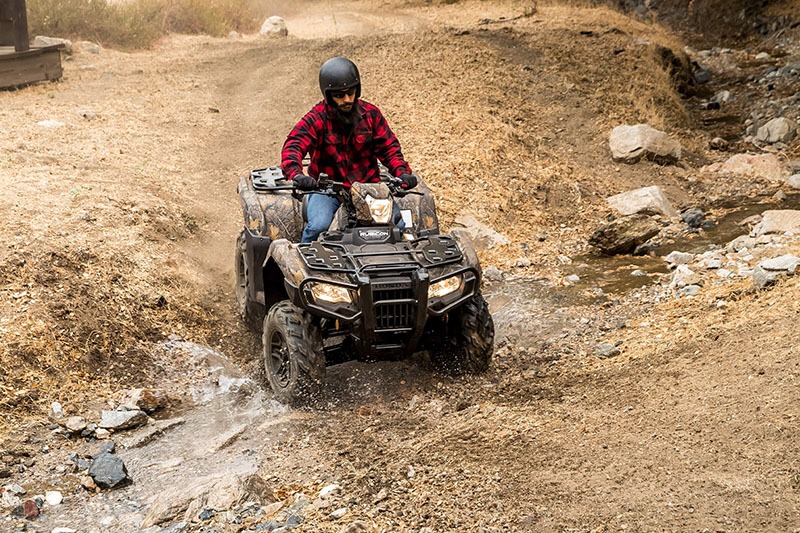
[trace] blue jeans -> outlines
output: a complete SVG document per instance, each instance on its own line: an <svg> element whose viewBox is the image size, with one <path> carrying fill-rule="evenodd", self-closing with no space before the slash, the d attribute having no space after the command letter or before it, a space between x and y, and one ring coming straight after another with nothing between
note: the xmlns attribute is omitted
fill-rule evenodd
<svg viewBox="0 0 800 533"><path fill-rule="evenodd" d="M307 213L308 221L303 231L301 242L308 243L313 241L324 231L328 230L332 222L340 203L337 198L322 194L309 194L307 206Z"/></svg>
<svg viewBox="0 0 800 533"><path fill-rule="evenodd" d="M337 198L322 194L313 193L308 196L307 211L307 215L308 221L302 233L301 243L309 243L317 239L322 232L328 230L339 207L340 202ZM395 202L393 210L393 219L398 222L394 225L402 231L405 227L398 205Z"/></svg>

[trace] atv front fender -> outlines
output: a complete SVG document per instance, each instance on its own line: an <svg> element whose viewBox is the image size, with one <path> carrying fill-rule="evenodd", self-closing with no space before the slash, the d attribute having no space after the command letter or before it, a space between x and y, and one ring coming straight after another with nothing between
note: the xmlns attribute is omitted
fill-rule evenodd
<svg viewBox="0 0 800 533"><path fill-rule="evenodd" d="M475 269L478 279L478 286L479 288L482 276L482 271L474 245L468 232L462 228L456 228L451 231L450 234L457 243L463 254L464 259L467 264Z"/></svg>
<svg viewBox="0 0 800 533"><path fill-rule="evenodd" d="M355 289L355 285L349 280L345 274L337 272L325 272L309 268L303 258L297 245L286 239L279 239L272 242L262 271L264 276L265 298L267 308L281 299L287 299L300 308L311 312L316 315L351 321L357 318L360 314L354 305L330 306L320 306L312 300L305 288L310 282L318 282L344 286Z"/></svg>

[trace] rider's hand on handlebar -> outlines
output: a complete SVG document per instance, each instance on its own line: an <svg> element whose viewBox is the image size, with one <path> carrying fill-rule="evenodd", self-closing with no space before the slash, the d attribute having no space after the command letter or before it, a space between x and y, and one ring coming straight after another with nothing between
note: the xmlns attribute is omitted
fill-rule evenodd
<svg viewBox="0 0 800 533"><path fill-rule="evenodd" d="M413 174L408 173L404 173L397 177L401 183L401 187L406 190L412 189L417 186L418 182L417 177Z"/></svg>
<svg viewBox="0 0 800 533"><path fill-rule="evenodd" d="M317 184L316 180L309 176L302 174L297 174L292 180L295 187L299 189L308 191L316 189Z"/></svg>

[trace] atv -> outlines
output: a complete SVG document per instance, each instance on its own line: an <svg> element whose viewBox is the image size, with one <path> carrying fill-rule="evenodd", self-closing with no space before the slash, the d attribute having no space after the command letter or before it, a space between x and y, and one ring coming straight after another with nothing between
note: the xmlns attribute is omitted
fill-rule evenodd
<svg viewBox="0 0 800 533"><path fill-rule="evenodd" d="M296 190L277 166L250 171L238 184L245 225L237 240L235 267L237 304L241 317L254 329L262 329L265 373L277 400L291 404L310 404L322 394L327 366L355 359L364 361L401 359L424 349L437 369L452 375L487 371L493 353L494 325L486 302L481 293L481 271L476 252L466 231L457 228L447 235L440 234L433 197L422 180L414 190L407 191L383 169L379 183L354 183L348 187L321 174L316 192L338 197L342 203L328 231L322 233L314 243L300 243L305 221L307 192Z"/></svg>

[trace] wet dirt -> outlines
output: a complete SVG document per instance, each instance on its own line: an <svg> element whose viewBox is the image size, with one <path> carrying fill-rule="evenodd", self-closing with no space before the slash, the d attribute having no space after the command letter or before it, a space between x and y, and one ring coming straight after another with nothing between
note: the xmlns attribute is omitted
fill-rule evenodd
<svg viewBox="0 0 800 533"><path fill-rule="evenodd" d="M657 183L680 206L701 205L707 190L727 199L764 186L744 177L719 180L698 176L690 187L687 169L644 163L622 167L608 158L606 139L611 126L649 118L631 109L630 82L649 68L648 45L664 31L605 10L543 5L536 14L505 23L481 23L522 14L531 2L389 2L378 11L373 3L307 1L285 12L291 28L325 26L328 14L348 12L387 17L347 36L221 39L173 36L151 51L75 56L66 61L64 81L0 95L0 200L8 224L0 230L2 369L3 448L30 455L2 454L14 481L34 489L62 488L66 501L30 522L3 515L0 528L48 531L57 525L92 532L130 531L156 507L221 474L257 472L288 507L297 492L313 500L327 482L341 485L344 520L308 511L296 531L339 531L359 519L374 531L789 531L797 528L798 365L795 332L800 310L796 277L762 293L745 286L714 287L695 298L662 302L633 298L605 280L633 277L630 257L591 272L580 265L587 235L607 218L606 195ZM233 248L242 221L235 185L242 172L276 163L288 128L319 98L315 77L321 61L338 54L355 57L364 74L364 95L383 108L410 161L435 191L443 228L464 213L509 233L512 244L483 253L482 264L515 274L485 289L497 327L496 355L488 374L455 378L432 372L423 355L395 363L350 363L330 368L324 405L313 411L283 411L263 388L259 339L243 328L233 306ZM123 446L133 433L114 434L135 483L122 489L95 494L81 489L74 474L58 468L80 443L53 432L48 406L57 398L68 414L95 417L117 390L134 387L165 387L185 400L157 422L183 420L146 444ZM706 150L708 132L670 128L700 161L724 159L728 155ZM204 522L194 513L192 531L240 531L236 512L223 510ZM412 33L382 31L410 14L416 17ZM593 355L597 343L617 345L621 354L604 360ZM582 282L564 286L569 257ZM513 267L523 251L531 267ZM367 16L340 18L355 25ZM178 511L164 525L183 519Z"/></svg>

